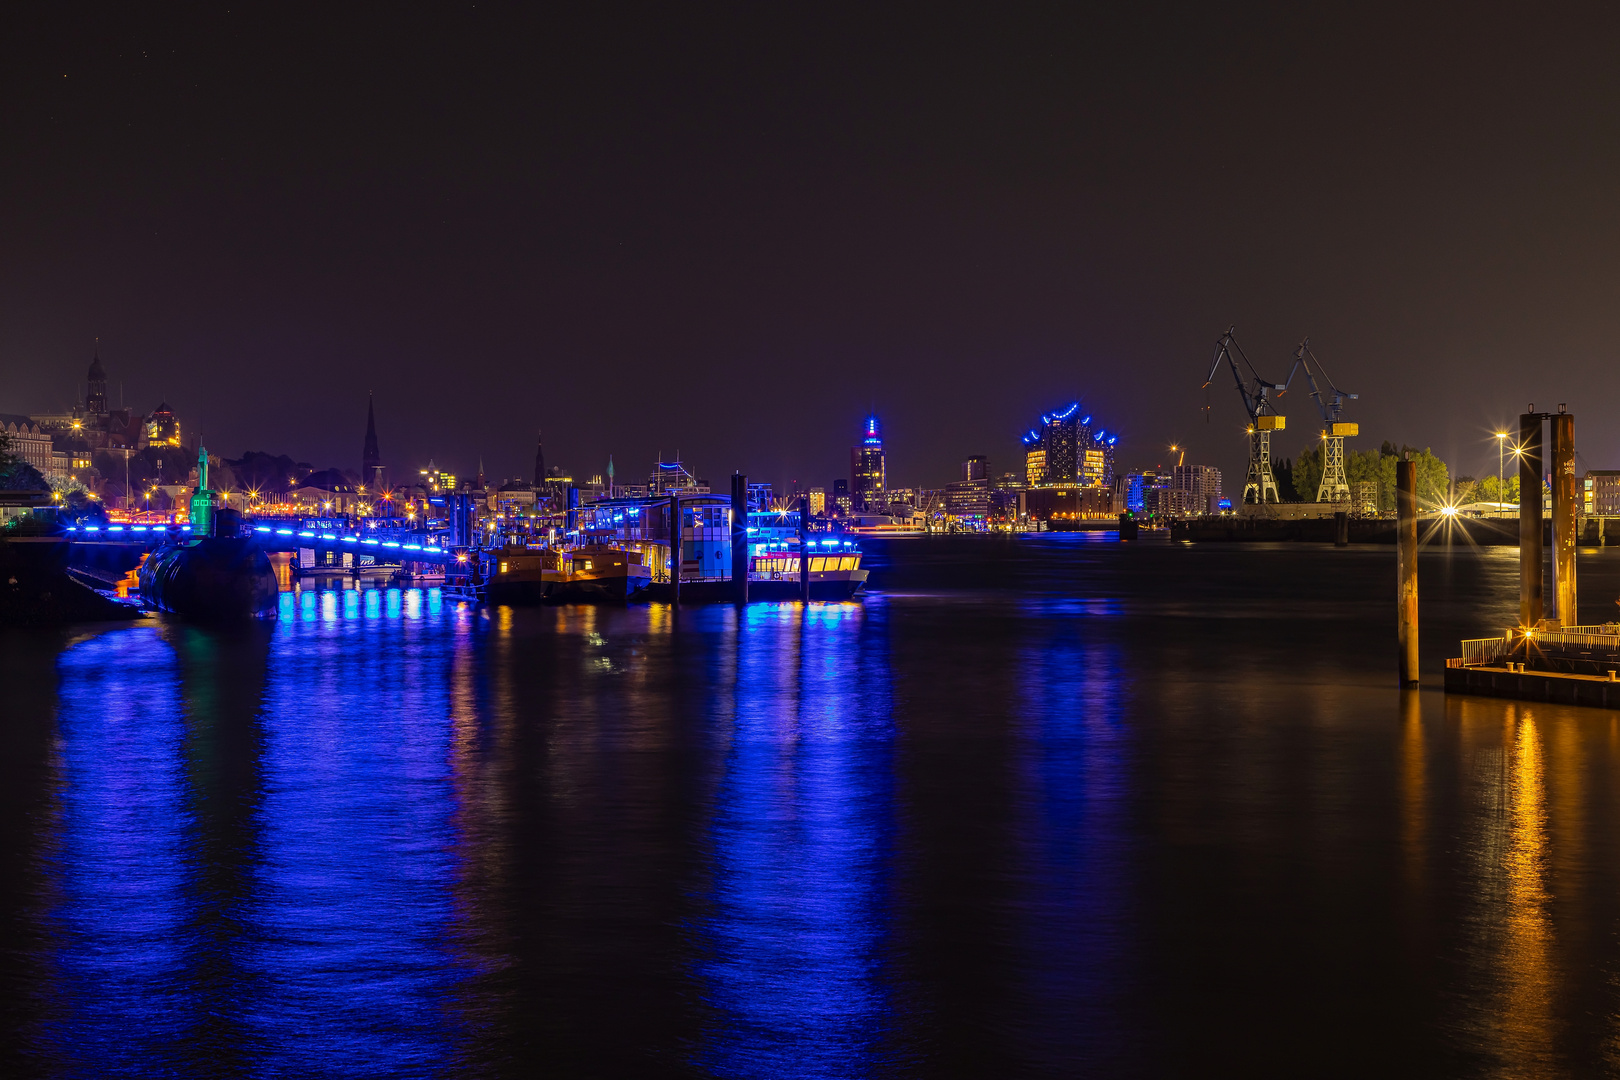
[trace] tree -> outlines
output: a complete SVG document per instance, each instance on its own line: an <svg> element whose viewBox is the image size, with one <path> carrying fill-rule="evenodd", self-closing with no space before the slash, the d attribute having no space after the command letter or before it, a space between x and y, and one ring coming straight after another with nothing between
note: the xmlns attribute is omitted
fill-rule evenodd
<svg viewBox="0 0 1620 1080"><path fill-rule="evenodd" d="M1395 510L1396 488L1396 462L1409 455L1416 465L1416 497L1420 508L1438 506L1446 501L1449 490L1449 471L1446 465L1427 448L1420 451L1410 446L1404 446L1397 452L1390 442L1384 442L1379 451L1380 510Z"/></svg>
<svg viewBox="0 0 1620 1080"><path fill-rule="evenodd" d="M1480 501L1515 504L1519 501L1519 478L1515 475L1506 478L1504 483L1499 484L1498 476L1488 476L1479 482L1476 497Z"/></svg>
<svg viewBox="0 0 1620 1080"><path fill-rule="evenodd" d="M1296 502L1301 501L1293 480L1294 468L1289 459L1283 459L1279 466L1274 465L1273 472L1277 484L1279 500L1283 502Z"/></svg>
<svg viewBox="0 0 1620 1080"><path fill-rule="evenodd" d="M50 490L50 485L34 466L19 458L7 454L5 460L0 463L0 490L41 492Z"/></svg>
<svg viewBox="0 0 1620 1080"><path fill-rule="evenodd" d="M1292 484L1300 499L1304 501L1314 501L1317 497L1325 467L1323 447L1319 441L1314 445L1308 445L1293 459Z"/></svg>

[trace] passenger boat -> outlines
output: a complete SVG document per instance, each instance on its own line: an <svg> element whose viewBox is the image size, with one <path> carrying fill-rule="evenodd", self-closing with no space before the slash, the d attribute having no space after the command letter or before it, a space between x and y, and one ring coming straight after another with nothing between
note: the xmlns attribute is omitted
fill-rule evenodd
<svg viewBox="0 0 1620 1080"><path fill-rule="evenodd" d="M699 493L679 496L681 524L680 597L685 603L735 600L736 590L731 579L730 503L727 497ZM666 498L607 500L582 509L579 535L639 554L648 570L647 597L654 600L671 600L670 499ZM750 599L796 599L800 597L798 514L790 513L750 513L747 532ZM808 538L810 596L819 600L847 600L860 595L868 578L857 543L847 537L817 534Z"/></svg>
<svg viewBox="0 0 1620 1080"><path fill-rule="evenodd" d="M642 552L604 544L591 544L567 550L549 553L555 558L555 568L545 571L548 583L547 600L563 603L603 601L626 602L643 593L651 584L651 568L644 564Z"/></svg>
<svg viewBox="0 0 1620 1080"><path fill-rule="evenodd" d="M649 583L651 573L640 552L603 544L590 544L566 550L527 547L521 544L510 543L483 553L485 594L490 603L517 604L546 602L571 603L601 601L626 602L644 591Z"/></svg>
<svg viewBox="0 0 1620 1080"><path fill-rule="evenodd" d="M857 543L843 536L812 535L808 539L809 552L803 556L799 549L797 513L751 513L749 529L749 594L752 599L798 599L800 595L800 557L808 558L810 598L816 600L849 600L863 592L869 572L861 567L862 556Z"/></svg>
<svg viewBox="0 0 1620 1080"><path fill-rule="evenodd" d="M556 579L557 552L509 542L505 546L488 550L482 554L486 597L489 602L499 604L537 604L546 599Z"/></svg>
<svg viewBox="0 0 1620 1080"><path fill-rule="evenodd" d="M860 566L861 554L850 542L834 542L846 545L834 550L812 548L808 556L810 598L814 600L849 600L863 592L869 573ZM795 543L791 548L763 552L750 557L749 598L790 600L800 598L800 554Z"/></svg>

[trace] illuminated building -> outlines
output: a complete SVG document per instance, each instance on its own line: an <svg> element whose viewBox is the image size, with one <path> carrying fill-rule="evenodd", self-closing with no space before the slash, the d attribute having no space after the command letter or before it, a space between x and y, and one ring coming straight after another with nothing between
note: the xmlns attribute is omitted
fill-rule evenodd
<svg viewBox="0 0 1620 1080"><path fill-rule="evenodd" d="M1178 465L1173 468L1170 485L1172 489L1186 494L1185 503L1188 512L1209 513L1216 512L1222 493L1222 475L1218 468L1205 465Z"/></svg>
<svg viewBox="0 0 1620 1080"><path fill-rule="evenodd" d="M824 488L816 487L809 489L808 496L809 510L812 515L825 515L827 506L827 496Z"/></svg>
<svg viewBox="0 0 1620 1080"><path fill-rule="evenodd" d="M1110 518L1115 515L1113 493L1110 489L1078 486L1046 486L1025 491L1025 508L1029 519L1042 523L1048 528L1059 531L1077 521Z"/></svg>
<svg viewBox="0 0 1620 1080"><path fill-rule="evenodd" d="M1026 484L1030 487L1039 487L1044 483L1046 472L1046 451L1037 447L1026 452Z"/></svg>
<svg viewBox="0 0 1620 1080"><path fill-rule="evenodd" d="M1107 471L1104 452L1100 449L1093 447L1083 450L1080 465L1080 480L1083 485L1091 487L1104 486Z"/></svg>
<svg viewBox="0 0 1620 1080"><path fill-rule="evenodd" d="M177 447L182 445L180 424L165 401L147 418L144 432L147 445L155 445Z"/></svg>
<svg viewBox="0 0 1620 1080"><path fill-rule="evenodd" d="M339 470L329 469L310 473L287 493L286 502L302 507L313 516L342 515L357 509L362 502L359 492Z"/></svg>
<svg viewBox="0 0 1620 1080"><path fill-rule="evenodd" d="M840 479L834 481L832 497L833 509L840 515L848 515L852 510L852 502L847 481Z"/></svg>
<svg viewBox="0 0 1620 1080"><path fill-rule="evenodd" d="M1101 428L1094 428L1091 416L1081 414L1079 403L1075 402L1063 409L1042 416L1039 425L1024 435L1022 440L1026 448L1026 475L1030 487L1065 486L1112 487L1114 480L1114 461L1118 437Z"/></svg>
<svg viewBox="0 0 1620 1080"><path fill-rule="evenodd" d="M35 468L42 476L49 478L57 473L56 464L53 454L53 441L50 435L37 425L32 425L27 416L0 416L0 433L4 434L14 455Z"/></svg>
<svg viewBox="0 0 1620 1080"><path fill-rule="evenodd" d="M857 513L881 513L887 508L887 493L885 452L877 416L869 416L865 422L861 444L851 448L851 474L850 493L852 510Z"/></svg>
<svg viewBox="0 0 1620 1080"><path fill-rule="evenodd" d="M1585 473L1583 480L1583 512L1588 515L1603 516L1620 515L1620 471L1608 470L1590 470Z"/></svg>
<svg viewBox="0 0 1620 1080"><path fill-rule="evenodd" d="M438 470L434 461L431 457L427 469L420 470L420 474L423 478L422 485L425 494L441 494L455 491L456 479L455 475L444 471Z"/></svg>

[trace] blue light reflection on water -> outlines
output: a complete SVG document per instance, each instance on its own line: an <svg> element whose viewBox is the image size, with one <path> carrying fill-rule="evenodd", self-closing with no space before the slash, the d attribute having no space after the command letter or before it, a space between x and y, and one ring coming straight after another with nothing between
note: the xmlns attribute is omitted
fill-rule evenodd
<svg viewBox="0 0 1620 1080"><path fill-rule="evenodd" d="M892 715L881 605L801 608L785 605L749 608L737 652L732 704L720 718L723 763L710 832L710 914L694 926L703 958L696 970L719 1020L699 1058L706 1069L721 1076L849 1076L869 1073L870 1059L882 1037L887 1006L882 959L892 835Z"/></svg>
<svg viewBox="0 0 1620 1080"><path fill-rule="evenodd" d="M1129 1015L1119 1005L1136 969L1120 927L1130 924L1132 869L1128 862L1129 745L1123 704L1131 683L1122 652L1106 624L1066 618L1034 623L1035 637L1022 644L1019 683L1024 698L1016 712L1022 726L1015 755L1016 789L1022 793L1016 836L1022 861L1021 936L1024 1017L1018 1042L1023 1055L1047 1070L1082 1064L1118 1075L1128 1071ZM1083 614L1117 614L1117 603L1078 604ZM1059 605L1039 604L1048 614Z"/></svg>
<svg viewBox="0 0 1620 1080"><path fill-rule="evenodd" d="M447 954L453 799L448 787L445 681L407 676L444 665L443 634L419 634L416 620L394 619L391 633L370 626L364 639L340 630L356 609L336 610L309 592L293 599L298 616L237 631L211 631L172 623L106 632L65 649L58 659L62 772L58 882L60 1000L74 1003L50 1038L85 1075L158 1075L202 1059L223 1073L253 1057L301 1075L416 1072L451 1059L453 1032L442 1017L442 990L458 979L458 964ZM396 594L393 604L366 607L394 616L406 609Z"/></svg>
<svg viewBox="0 0 1620 1080"><path fill-rule="evenodd" d="M441 1017L444 993L460 978L456 962L444 952L452 918L451 870L457 839L452 823L455 802L450 780L449 685L440 675L456 642L401 618L399 590L367 590L358 604L353 591L322 593L319 608L305 607L305 620L278 626L267 700L263 857L253 915L257 935L253 955L266 984L254 1018L266 1033L300 1033L280 1049L282 1062L318 1071L415 1071L449 1060L455 1038Z"/></svg>
<svg viewBox="0 0 1620 1080"><path fill-rule="evenodd" d="M1396 692L1388 683L1388 550L1107 545L1057 539L878 546L873 564L893 590L855 606L754 605L739 636L731 607L471 610L434 592L286 594L280 621L229 635L173 623L0 637L8 714L0 732L0 1073L22 1075L918 1075L1296 1073L1439 1075L1512 1071L1593 1076L1615 1071L1620 873L1613 713ZM1425 657L1513 616L1511 553L1426 552ZM1620 555L1607 548L1582 562L1582 588L1602 601L1620 591Z"/></svg>
<svg viewBox="0 0 1620 1080"><path fill-rule="evenodd" d="M167 1051L187 1039L207 1008L192 995L196 985L187 970L191 900L187 880L197 872L195 852L187 848L186 774L182 763L185 732L176 657L160 633L145 628L102 633L65 650L59 659L58 752L61 765L54 870L55 983L50 995L76 1007L57 1016L47 1038L66 1050L66 1065L85 1075L168 1070Z"/></svg>
<svg viewBox="0 0 1620 1080"><path fill-rule="evenodd" d="M536 957L508 890L534 873L578 876L553 900L546 876L533 883L542 907L589 929L592 891L635 889L655 898L674 883L634 875L636 854L589 851L641 819L642 803L618 784L647 787L693 745L709 796L684 830L698 863L678 917L678 995L695 1000L687 1061L660 1063L715 1075L849 1076L906 1067L916 1036L895 1031L898 998L916 1005L915 973L894 962L901 724L890 647L892 607L878 596L861 605L755 604L740 616L730 607L479 611L430 591L334 588L284 594L281 619L234 635L168 623L97 634L59 654L63 756L60 975L72 984L56 1040L89 1075L163 1073L200 1059L250 1072L447 1073L492 1057L491 1042L517 1031L500 996L556 979L535 964L589 965L593 950ZM1062 627L1118 613L1110 602L1037 606L1051 641L1001 640L986 655L1022 650L1026 756L1013 762L1022 795L1027 961L1040 980L1029 1008L1043 1026L1064 1027L1038 995L1106 997L1111 961L1074 919L1116 920L1125 898L1107 885L1114 758L1116 655L1107 644L1063 636ZM532 784L582 836L534 835ZM670 678L698 690L696 711L661 709ZM541 776L510 769L525 744L552 747ZM640 843L668 843L652 818ZM551 674L536 678L525 667L542 654Z"/></svg>

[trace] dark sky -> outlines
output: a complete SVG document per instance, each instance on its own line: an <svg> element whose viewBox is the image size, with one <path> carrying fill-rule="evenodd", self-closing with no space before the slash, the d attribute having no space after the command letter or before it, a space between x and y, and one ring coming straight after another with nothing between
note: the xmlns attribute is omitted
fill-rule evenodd
<svg viewBox="0 0 1620 1080"><path fill-rule="evenodd" d="M282 5L147 12L8 5L0 27L0 412L44 411L70 404L95 342L129 405L148 410L163 396L214 450L276 450L322 465L359 466L367 391L375 392L385 461L522 475L543 425L550 459L585 475L614 460L627 480L676 450L716 484L735 467L765 479L823 484L847 473L847 448L869 407L884 418L893 484L946 482L966 454L990 453L995 469L1022 467L1017 437L1041 411L1077 396L1122 438L1122 465L1155 464L1176 439L1241 483L1243 414L1229 380L1216 383L1209 424L1202 385L1218 334L1234 322L1249 353L1279 377L1302 336L1352 392L1365 448L1384 438L1431 446L1469 473L1495 470L1490 428L1526 407L1571 403L1585 466L1620 467L1620 431L1610 406L1620 388L1620 21L1610 8L1367 6L1100 5L942 13L939 7L531 10L526 14L449 3L430 10ZM1280 457L1314 436L1309 398L1289 393Z"/></svg>

